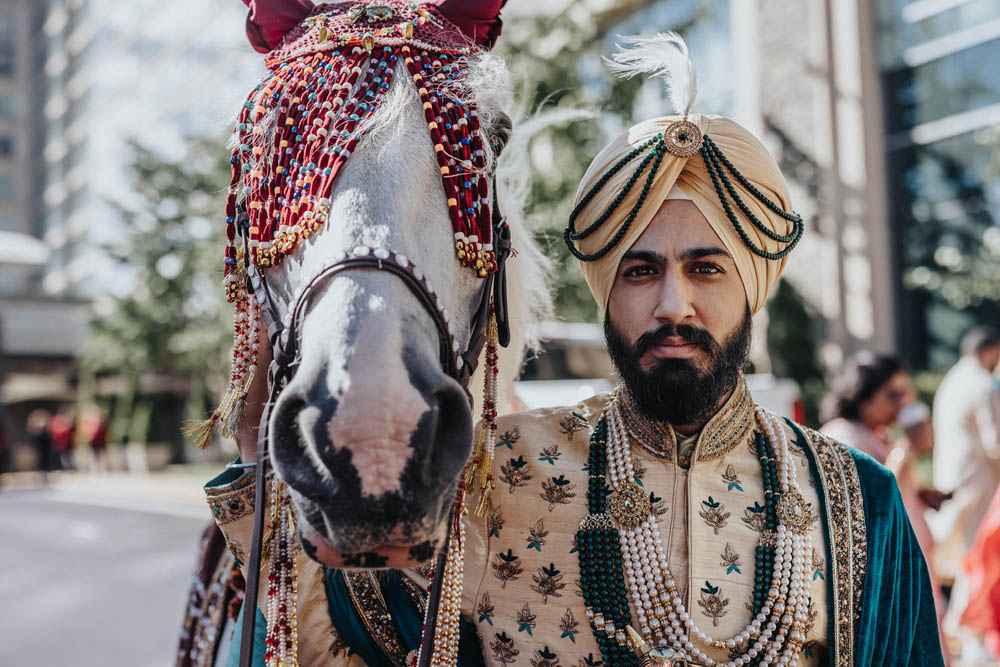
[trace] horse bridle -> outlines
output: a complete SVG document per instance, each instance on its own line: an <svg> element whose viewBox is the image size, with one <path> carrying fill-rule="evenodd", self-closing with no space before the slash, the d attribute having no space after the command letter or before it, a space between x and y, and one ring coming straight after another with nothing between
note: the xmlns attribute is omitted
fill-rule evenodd
<svg viewBox="0 0 1000 667"><path fill-rule="evenodd" d="M273 354L268 373L268 399L264 406L258 430L255 474L256 478L254 528L248 564L240 645L240 667L252 666L257 595L260 581L260 564L265 523L265 497L270 415L281 389L291 380L300 362L300 335L302 322L314 298L333 277L345 272L363 270L388 272L400 279L419 301L434 323L438 334L442 369L464 387L471 406L472 398L468 386L486 341L490 316L496 317L499 344L507 346L510 338L506 283L506 261L511 253L510 230L499 208L495 175L492 184L491 227L497 270L485 277L478 305L471 321L469 341L462 352L446 310L423 274L408 258L389 249L359 246L337 258L307 283L297 299L288 319L283 319L271 294L264 275L249 262L248 236L249 220L244 209L239 212L237 224L244 240L244 260L248 275L248 289L269 319L268 336ZM436 575L431 585L424 623L425 631L418 661L420 667L429 665L442 578ZM443 572L446 553L442 551L437 558L435 573Z"/></svg>

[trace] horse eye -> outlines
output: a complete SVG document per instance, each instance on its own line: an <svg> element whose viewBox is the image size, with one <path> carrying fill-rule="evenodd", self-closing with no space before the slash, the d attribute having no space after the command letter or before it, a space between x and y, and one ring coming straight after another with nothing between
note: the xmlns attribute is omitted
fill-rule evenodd
<svg viewBox="0 0 1000 667"><path fill-rule="evenodd" d="M495 157L501 154L508 142L512 132L512 122L509 116L501 111L489 130L488 137L491 147Z"/></svg>

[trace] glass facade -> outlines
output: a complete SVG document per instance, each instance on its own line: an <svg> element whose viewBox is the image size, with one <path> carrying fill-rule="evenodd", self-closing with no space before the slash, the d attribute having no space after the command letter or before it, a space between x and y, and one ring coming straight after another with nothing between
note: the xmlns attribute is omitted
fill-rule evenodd
<svg viewBox="0 0 1000 667"><path fill-rule="evenodd" d="M955 361L958 339L975 322L996 322L1000 315L1000 295L994 294L997 280L989 264L995 256L987 241L1000 236L1000 77L1000 3L995 0L939 0L880 0L877 5L878 37L885 108L890 214L894 244L894 275L899 276L897 310L900 351L917 367L942 368Z"/></svg>

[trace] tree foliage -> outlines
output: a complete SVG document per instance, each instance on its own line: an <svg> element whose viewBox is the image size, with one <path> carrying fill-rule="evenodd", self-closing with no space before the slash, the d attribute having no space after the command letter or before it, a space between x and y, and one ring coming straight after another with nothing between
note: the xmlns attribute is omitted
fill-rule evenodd
<svg viewBox="0 0 1000 667"><path fill-rule="evenodd" d="M117 410L117 434L141 439L145 434L131 422L143 413L142 397L135 396L141 376L164 374L189 377L195 404L190 409L193 414L203 410L214 388L225 380L228 362L226 352L231 344L231 330L225 322L228 312L221 287L224 226L219 220L230 173L223 142L200 139L190 141L183 160L168 160L137 144L131 146L132 202L114 204L126 226L123 238L103 248L118 265L120 280L132 281L132 290L124 297L104 296L97 302L81 362L87 373L118 375L127 385Z"/></svg>

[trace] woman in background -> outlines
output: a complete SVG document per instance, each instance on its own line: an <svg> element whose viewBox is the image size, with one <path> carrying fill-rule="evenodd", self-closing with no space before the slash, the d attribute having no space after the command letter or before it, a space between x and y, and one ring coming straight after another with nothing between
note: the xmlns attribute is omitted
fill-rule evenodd
<svg viewBox="0 0 1000 667"><path fill-rule="evenodd" d="M884 465L894 474L913 529L927 562L934 593L939 623L947 607L932 563L934 541L924 516L928 508L937 510L947 496L934 489L920 487L913 466L915 459L933 450L933 436L929 409L923 403L912 403L914 395L904 361L895 356L864 353L848 361L833 383L833 388L824 405L824 424L821 431L833 438L865 453ZM894 438L892 430L898 425L903 432ZM946 664L950 661L945 650ZM946 646L942 636L942 647Z"/></svg>

